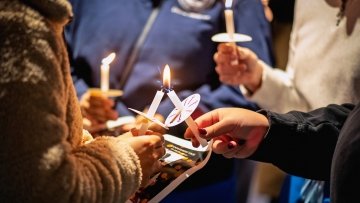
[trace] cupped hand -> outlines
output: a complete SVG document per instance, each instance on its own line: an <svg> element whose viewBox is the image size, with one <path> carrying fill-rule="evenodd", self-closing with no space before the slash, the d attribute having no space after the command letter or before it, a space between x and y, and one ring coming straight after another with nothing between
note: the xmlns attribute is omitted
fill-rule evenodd
<svg viewBox="0 0 360 203"><path fill-rule="evenodd" d="M200 136L206 139L213 139L212 147L214 152L222 155L227 158L245 158L254 153L265 135L269 127L268 119L263 115L249 110L238 108L220 108L204 114L195 120L199 127ZM194 146L199 145L190 129L188 128L185 133L184 137L192 140Z"/></svg>
<svg viewBox="0 0 360 203"><path fill-rule="evenodd" d="M226 43L219 44L217 52L214 55L214 59L216 63L216 71L219 75L219 80L225 84L234 85L243 85L253 92L261 86L261 80L263 68L261 62L260 64L256 54L247 48L237 46L235 51L234 44ZM232 62L237 61L237 64Z"/></svg>
<svg viewBox="0 0 360 203"><path fill-rule="evenodd" d="M146 133L146 135L140 136L137 135L138 130L132 128L131 132L126 133L120 136L119 139L128 142L138 156L140 161L142 172L142 181L141 186L146 186L153 175L160 171L161 167L161 163L160 163L159 159L165 155L164 138L161 134L148 130Z"/></svg>

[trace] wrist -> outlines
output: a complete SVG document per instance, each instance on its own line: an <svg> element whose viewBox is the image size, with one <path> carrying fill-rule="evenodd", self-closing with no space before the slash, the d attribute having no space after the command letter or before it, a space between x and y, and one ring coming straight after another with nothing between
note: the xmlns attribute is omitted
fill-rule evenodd
<svg viewBox="0 0 360 203"><path fill-rule="evenodd" d="M262 61L257 59L255 67L253 70L253 77L250 83L244 85L244 86L249 92L251 94L255 93L261 86L262 85L263 71L264 68L263 67L264 65Z"/></svg>

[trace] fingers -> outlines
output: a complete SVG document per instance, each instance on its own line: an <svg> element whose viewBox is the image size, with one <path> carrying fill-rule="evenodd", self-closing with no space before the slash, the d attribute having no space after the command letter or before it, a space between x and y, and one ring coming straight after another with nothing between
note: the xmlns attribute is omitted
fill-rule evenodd
<svg viewBox="0 0 360 203"><path fill-rule="evenodd" d="M234 141L231 137L227 136L219 136L221 137L214 138L213 140L212 150L213 148L214 153L221 154L226 158L244 158L250 155L249 154L248 150L249 151L246 147L246 141L244 140Z"/></svg>
<svg viewBox="0 0 360 203"><path fill-rule="evenodd" d="M223 65L224 64L231 64L232 62L233 61L238 59L240 60L244 60L250 56L253 52L249 49L244 47L236 46L236 50L234 50L234 46L230 43L220 43L218 46L218 51L214 54L214 58L215 62L219 65L219 64Z"/></svg>
<svg viewBox="0 0 360 203"><path fill-rule="evenodd" d="M90 93L86 93L82 98L80 103L81 105L83 116L90 118L88 119L96 120L99 122L105 122L108 120L113 120L117 118L118 117L118 113L113 109L111 108L114 106L115 102L111 99L108 98L101 95L91 95Z"/></svg>

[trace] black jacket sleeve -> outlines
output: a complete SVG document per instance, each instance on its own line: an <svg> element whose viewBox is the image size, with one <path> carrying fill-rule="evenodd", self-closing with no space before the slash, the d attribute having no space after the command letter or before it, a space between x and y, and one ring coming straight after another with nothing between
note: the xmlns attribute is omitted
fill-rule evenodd
<svg viewBox="0 0 360 203"><path fill-rule="evenodd" d="M326 107L317 109L307 113L296 111L292 111L285 114L278 114L273 112L262 110L258 112L264 114L268 117L270 124L270 128L267 134L255 153L248 159L271 163L288 173L312 179L326 180L330 180L330 172L332 159L334 151L340 131L348 115L355 106L351 104L335 105L333 104Z"/></svg>

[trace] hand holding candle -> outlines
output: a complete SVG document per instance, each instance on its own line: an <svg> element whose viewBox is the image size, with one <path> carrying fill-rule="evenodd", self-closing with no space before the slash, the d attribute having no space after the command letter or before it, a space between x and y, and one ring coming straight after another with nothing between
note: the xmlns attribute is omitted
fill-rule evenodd
<svg viewBox="0 0 360 203"><path fill-rule="evenodd" d="M242 34L236 33L235 32L234 17L234 13L232 8L233 6L233 0L226 0L225 3L225 8L224 13L225 17L226 33L219 33L215 35L210 39L215 42L224 42L233 43L234 46L236 46L235 42L245 42L253 40L250 36Z"/></svg>

